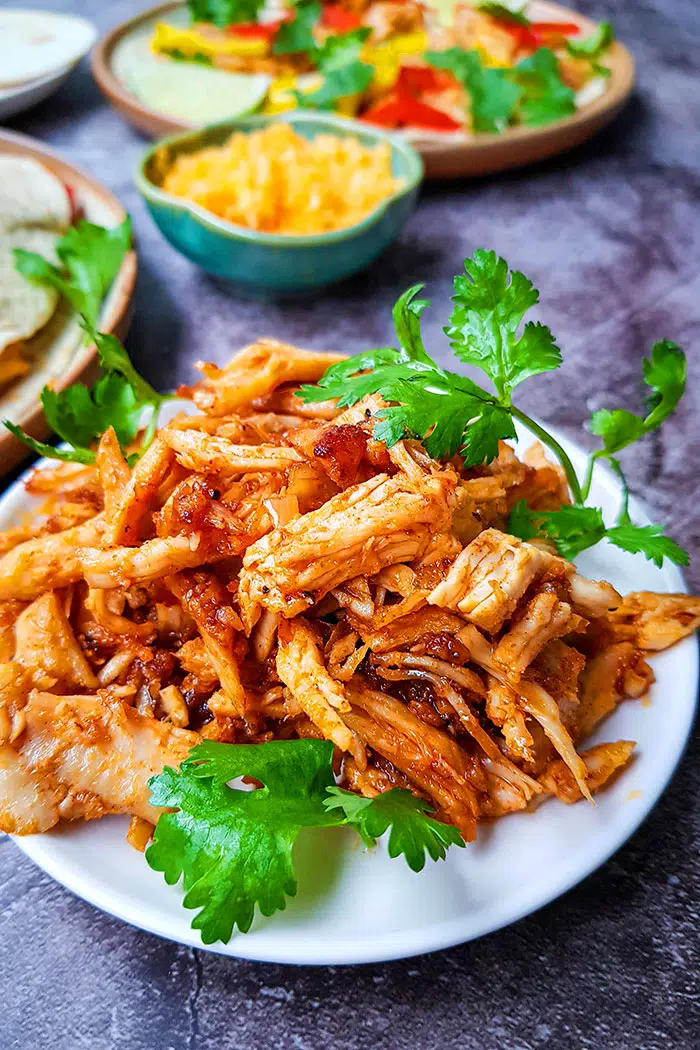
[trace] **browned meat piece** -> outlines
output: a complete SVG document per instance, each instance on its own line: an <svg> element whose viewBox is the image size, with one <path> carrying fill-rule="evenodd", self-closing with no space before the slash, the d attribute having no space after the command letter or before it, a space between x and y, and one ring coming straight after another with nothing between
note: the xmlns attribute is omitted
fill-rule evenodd
<svg viewBox="0 0 700 1050"><path fill-rule="evenodd" d="M512 614L523 595L533 581L553 558L532 545L493 529L487 529L469 544L452 565L445 580L432 591L428 598L429 603L461 612L467 619L481 629L495 634Z"/></svg>
<svg viewBox="0 0 700 1050"><path fill-rule="evenodd" d="M379 475L332 498L318 510L297 518L286 526L274 530L246 550L240 579L239 599L248 631L255 624L263 607L289 618L302 612L334 588L358 575L372 575L385 566L417 558L427 547L433 534L448 529L456 476L445 470L438 475L424 475L414 480L400 473L392 477Z"/></svg>
<svg viewBox="0 0 700 1050"><path fill-rule="evenodd" d="M250 445L237 445L225 438L194 431L176 430L165 430L162 437L174 451L179 462L188 469L199 473L230 476L252 472L284 470L293 464L302 461L302 457L296 449L281 445L266 444Z"/></svg>
<svg viewBox="0 0 700 1050"><path fill-rule="evenodd" d="M634 742L621 740L615 743L605 743L596 745L580 753L587 770L586 784L591 793L598 791L629 761L635 746ZM562 759L555 759L549 763L544 773L539 779L545 790L555 796L561 801L570 804L580 801L583 797L569 768Z"/></svg>
<svg viewBox="0 0 700 1050"><path fill-rule="evenodd" d="M103 515L99 515L86 522L52 536L43 536L21 543L0 559L0 600L14 599L31 600L48 590L61 588L79 580L83 575L82 548L99 542L106 525Z"/></svg>
<svg viewBox="0 0 700 1050"><path fill-rule="evenodd" d="M379 0L369 5L363 20L364 24L372 29L375 42L381 42L393 36L415 32L423 28L425 18L422 5L411 0Z"/></svg>
<svg viewBox="0 0 700 1050"><path fill-rule="evenodd" d="M700 598L684 594L658 594L651 592L636 592L627 595L609 617L619 637L627 639L640 649L657 651L665 649L695 631L700 625Z"/></svg>
<svg viewBox="0 0 700 1050"><path fill-rule="evenodd" d="M400 702L384 693L372 690L354 681L347 692L353 709L343 718L364 742L404 773L420 792L428 796L440 814L459 829L466 840L475 838L479 802L469 780L468 756L450 736L441 730L427 725Z"/></svg>
<svg viewBox="0 0 700 1050"><path fill-rule="evenodd" d="M643 655L631 642L620 642L610 646L588 661L580 677L580 704L577 719L578 736L585 738L603 718L610 714L624 698L638 698L646 692L654 681L654 674Z"/></svg>
<svg viewBox="0 0 700 1050"><path fill-rule="evenodd" d="M544 688L556 701L564 725L570 733L576 734L579 702L579 676L586 662L585 656L576 649L557 639L548 643L528 668L528 676Z"/></svg>
<svg viewBox="0 0 700 1050"><path fill-rule="evenodd" d="M318 637L308 622L300 617L280 625L277 658L277 671L280 678L290 691L297 704L321 731L326 739L332 740L341 750L352 753L361 768L365 765L364 750L356 737L345 723L343 716L351 709L343 685L331 678L324 664Z"/></svg>
<svg viewBox="0 0 700 1050"><path fill-rule="evenodd" d="M26 608L17 619L15 630L16 636L16 647L15 658L23 667L36 688L50 689L58 682L69 689L93 689L97 687L97 680L75 636L62 603L54 592L47 592Z"/></svg>
<svg viewBox="0 0 700 1050"><path fill-rule="evenodd" d="M498 64L513 65L519 46L517 37L506 29L496 19L485 13L477 10L469 3L458 3L454 10L454 31L456 45L467 50L477 49L484 52Z"/></svg>
<svg viewBox="0 0 700 1050"><path fill-rule="evenodd" d="M543 590L528 603L523 614L500 640L493 654L494 661L506 671L511 680L517 680L524 672L549 641L571 633L580 631L587 626L587 621L573 612L569 604L558 599L555 593Z"/></svg>
<svg viewBox="0 0 700 1050"><path fill-rule="evenodd" d="M235 412L256 400L270 394L283 383L292 382L297 384L317 382L330 366L345 359L345 355L333 355L299 349L273 340L261 340L239 352L225 368L221 369L211 364L198 365L206 377L192 389L192 397L199 408L208 414L220 416Z"/></svg>
<svg viewBox="0 0 700 1050"><path fill-rule="evenodd" d="M525 716L518 703L517 693L508 686L489 675L485 710L487 715L495 725L500 726L508 754L516 761L524 762L529 764L533 762L533 737L526 725Z"/></svg>
<svg viewBox="0 0 700 1050"><path fill-rule="evenodd" d="M19 738L0 747L0 830L15 834L31 834L48 830L61 820L90 819L109 813L130 813L155 823L159 814L149 803L148 780L166 765L178 766L200 738L195 734L139 714L106 695L61 697L47 692L33 692L24 710L25 729Z"/></svg>
<svg viewBox="0 0 700 1050"><path fill-rule="evenodd" d="M176 574L168 579L168 587L197 626L208 657L221 683L221 690L228 706L226 715L243 717L246 709L246 695L241 681L235 647L237 633L242 630L242 624L231 604L230 596L221 582L211 573L201 571ZM218 710L223 713L221 705Z"/></svg>

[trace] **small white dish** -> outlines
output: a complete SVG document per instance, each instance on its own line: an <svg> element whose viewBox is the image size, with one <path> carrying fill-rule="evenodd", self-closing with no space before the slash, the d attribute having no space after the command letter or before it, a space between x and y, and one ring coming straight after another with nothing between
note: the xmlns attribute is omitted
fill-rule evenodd
<svg viewBox="0 0 700 1050"><path fill-rule="evenodd" d="M413 874L401 859L391 860L382 847L366 853L355 836L340 828L303 832L295 854L300 890L284 912L267 919L257 916L249 935L235 935L227 945L211 945L208 949L228 956L279 963L335 965L384 961L434 951L472 940L516 921L559 897L604 863L638 827L661 796L683 752L694 718L698 681L698 645L692 637L651 660L657 679L647 700L624 702L590 740L637 740L634 762L612 785L597 796L595 807L582 802L570 807L550 799L532 813L518 813L479 827L477 840L462 850L451 849L445 862L427 863L423 873ZM193 913L183 909L181 888L168 886L125 841L127 818L108 818L66 827L48 834L14 839L18 846L52 877L93 905L142 929L183 944L202 948L199 935L189 928ZM680 570L668 564L660 570L644 559L602 544L577 560L583 574L609 580L623 592L635 590L682 591L686 588ZM21 479L0 498L0 529L15 523L37 503L25 494ZM591 495L611 521L619 507L620 489L612 474L598 471ZM582 449L556 434L581 473L585 457ZM631 505L633 519L641 525L649 520L637 502ZM531 435L520 436L521 451L532 442Z"/></svg>
<svg viewBox="0 0 700 1050"><path fill-rule="evenodd" d="M0 32L3 38L0 42L8 51L5 61L0 61L0 120L5 120L41 102L58 89L81 59L87 54L97 38L97 31L94 25L85 19L78 17L18 9L0 10ZM11 55L14 63L11 69L8 64ZM36 39L36 46L32 47L32 38Z"/></svg>

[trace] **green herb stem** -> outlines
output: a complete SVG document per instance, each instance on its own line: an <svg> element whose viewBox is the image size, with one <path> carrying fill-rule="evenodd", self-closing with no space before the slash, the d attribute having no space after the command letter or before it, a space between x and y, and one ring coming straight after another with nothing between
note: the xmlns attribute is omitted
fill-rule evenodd
<svg viewBox="0 0 700 1050"><path fill-rule="evenodd" d="M565 473L572 497L576 505L582 505L585 501L585 496L583 492L574 467L568 455L558 441L531 418L521 410L510 404L509 409L512 415L537 436L540 441L555 453Z"/></svg>

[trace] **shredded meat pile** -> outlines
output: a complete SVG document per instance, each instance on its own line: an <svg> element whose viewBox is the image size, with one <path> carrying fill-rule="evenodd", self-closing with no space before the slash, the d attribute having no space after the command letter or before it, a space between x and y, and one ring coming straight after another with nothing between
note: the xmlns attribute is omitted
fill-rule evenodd
<svg viewBox="0 0 700 1050"><path fill-rule="evenodd" d="M503 531L510 510L520 498L536 509L554 509L568 498L561 472L535 446L521 463L505 443L491 465L465 471L459 459L439 464L412 440L387 448L373 436L377 397L340 412L332 402L306 406L293 394L300 383L317 381L334 358L263 341L241 352L226 369L203 365L204 380L185 393L198 415L181 415L164 427L132 470L111 430L100 441L95 468L67 464L33 473L26 488L44 501L43 512L0 537L0 828L16 834L47 830L61 819L94 818L106 813L132 814L130 841L143 848L157 815L148 802L147 780L166 764L177 765L199 739L252 743L299 737L326 737L337 746L337 768L345 786L369 796L399 785L430 801L440 818L472 840L478 820L516 811L551 794L568 803L590 797L628 761L634 743L621 740L585 749L585 738L623 699L642 696L654 679L644 652L668 647L700 623L700 600L681 595L632 594L622 599L608 583L586 580L546 545L525 543Z"/></svg>

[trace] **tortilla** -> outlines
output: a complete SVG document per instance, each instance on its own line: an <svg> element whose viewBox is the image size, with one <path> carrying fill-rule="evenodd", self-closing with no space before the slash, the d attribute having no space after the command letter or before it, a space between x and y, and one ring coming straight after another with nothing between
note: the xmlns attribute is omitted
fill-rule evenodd
<svg viewBox="0 0 700 1050"><path fill-rule="evenodd" d="M44 77L67 67L79 60L91 47L97 36L95 28L84 19L47 12L10 9L0 11L0 87L19 85Z"/></svg>
<svg viewBox="0 0 700 1050"><path fill-rule="evenodd" d="M46 325L56 310L60 295L53 288L32 284L16 270L13 249L20 248L35 252L57 263L56 248L58 240L71 223L72 207L68 193L61 180L41 164L31 158L7 155L0 157L0 371L7 381L8 373L16 377L22 374L22 349L24 342Z"/></svg>
<svg viewBox="0 0 700 1050"><path fill-rule="evenodd" d="M40 227L62 232L71 224L72 210L71 203L67 190L59 178L35 160L22 156L4 155L0 157L0 232L27 227Z"/></svg>
<svg viewBox="0 0 700 1050"><path fill-rule="evenodd" d="M25 228L0 232L0 356L5 348L16 342L27 340L44 326L51 318L58 304L59 294L54 288L32 284L16 270L13 249L18 248L36 252L51 261L57 261L55 249L61 233L49 230Z"/></svg>

